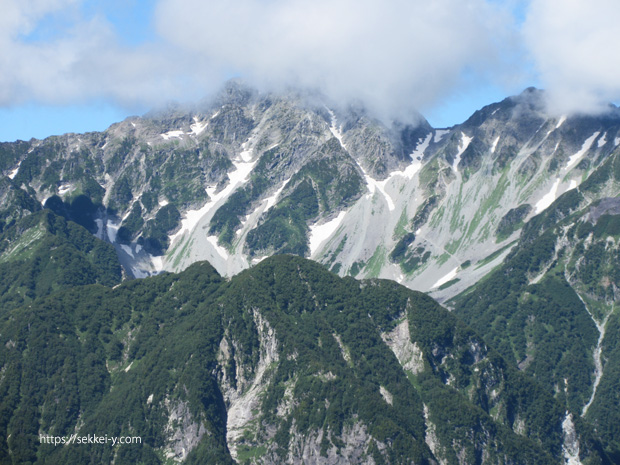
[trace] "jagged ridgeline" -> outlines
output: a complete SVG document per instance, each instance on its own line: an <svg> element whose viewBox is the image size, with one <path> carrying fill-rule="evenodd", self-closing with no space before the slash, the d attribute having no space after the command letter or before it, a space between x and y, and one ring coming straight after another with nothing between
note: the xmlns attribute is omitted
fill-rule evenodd
<svg viewBox="0 0 620 465"><path fill-rule="evenodd" d="M337 463L431 463L562 464L568 452L583 463L611 463L588 425L575 413L566 413L566 406L506 362L477 335L429 297L389 281L339 278L313 262L293 256L276 256L226 281L207 263L194 264L184 272L131 281L113 288L93 284L62 291L2 313L0 328L0 432L0 462L5 463ZM141 436L142 445L40 445L39 434L74 435Z"/></svg>
<svg viewBox="0 0 620 465"><path fill-rule="evenodd" d="M607 442L616 463L620 462L620 402L618 396L618 381L620 377L620 313L618 307L620 292L620 155L617 150L579 188L565 193L548 208L527 223L518 243L501 266L480 283L450 302L457 314L475 329L510 362L532 376L570 410L580 413Z"/></svg>
<svg viewBox="0 0 620 465"><path fill-rule="evenodd" d="M620 112L614 106L603 116L548 116L543 107L544 94L534 89L479 110L463 124L447 129L432 129L421 116L411 125L381 123L359 108L337 108L316 95L265 95L233 82L212 102L130 118L102 132L0 144L0 463L571 463L620 463L619 339L620 229ZM75 433L143 437L141 446L56 447L39 442L39 434L66 436ZM451 314L427 296L378 278L389 278L449 303ZM121 284L122 279L157 274L163 271L179 272Z"/></svg>
<svg viewBox="0 0 620 465"><path fill-rule="evenodd" d="M197 260L207 260L223 275L230 276L276 253L290 253L312 258L341 275L389 278L443 300L464 291L501 263L515 243L525 223L565 192L576 189L604 165L620 144L620 113L616 107L603 116L550 117L544 109L544 93L533 89L477 111L466 122L448 129L434 129L418 114L410 124L380 122L360 108L337 108L319 96L262 94L233 81L215 100L188 108L174 107L140 117L131 117L101 133L75 134L0 145L0 171L14 187L61 216L80 223L100 238L112 243L128 276L143 277L165 270L179 272ZM10 218L0 213L0 226Z"/></svg>

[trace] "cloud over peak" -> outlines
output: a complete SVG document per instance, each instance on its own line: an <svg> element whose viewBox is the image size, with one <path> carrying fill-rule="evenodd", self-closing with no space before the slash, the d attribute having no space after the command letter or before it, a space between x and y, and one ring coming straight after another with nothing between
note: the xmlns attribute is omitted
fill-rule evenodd
<svg viewBox="0 0 620 465"><path fill-rule="evenodd" d="M476 74L484 80L501 68L502 50L509 42L510 19L505 11L482 0L463 1L455 0L422 1L334 0L242 0L231 5L214 0L186 2L187 8L180 9L174 0L161 0L157 12L157 25L161 35L180 49L191 50L202 59L220 67L237 70L250 81L271 89L291 85L320 89L331 98L339 100L360 99L377 111L399 113L412 106L424 110L463 82L463 72Z"/></svg>
<svg viewBox="0 0 620 465"><path fill-rule="evenodd" d="M586 4L577 0L529 0L524 21L510 12L515 0L239 0L233 3L214 0L154 0L154 9L145 21L152 21L157 34L137 45L124 42L113 21L104 13L88 14L87 0L5 0L0 25L0 106L12 106L27 102L61 104L103 99L126 105L154 106L171 100L192 101L213 92L229 77L242 76L246 81L267 91L295 87L317 89L335 102L361 101L380 117L399 118L415 109L425 113L456 94L488 86L503 87L510 93L535 83L548 89L553 110L561 112L596 111L603 103L620 99L620 63L614 56L620 48L620 31L613 20L620 16L620 4L615 0L592 0Z"/></svg>
<svg viewBox="0 0 620 465"><path fill-rule="evenodd" d="M540 73L540 79L549 92L550 109L557 113L589 113L606 110L608 102L620 100L620 61L617 56L620 51L620 29L617 22L620 17L620 3L616 0L591 0L587 2L576 0L532 0L524 28L525 42Z"/></svg>

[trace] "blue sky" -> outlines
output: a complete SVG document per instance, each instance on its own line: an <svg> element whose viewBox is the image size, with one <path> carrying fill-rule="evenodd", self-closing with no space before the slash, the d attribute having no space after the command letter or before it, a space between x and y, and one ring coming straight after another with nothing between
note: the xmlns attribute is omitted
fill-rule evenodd
<svg viewBox="0 0 620 465"><path fill-rule="evenodd" d="M463 122L473 111L532 85L548 89L550 113L597 112L605 102L620 100L620 64L614 57L620 49L620 30L614 22L620 15L620 2L613 0L484 0L238 0L233 4L215 0L106 0L39 0L32 2L5 0L0 25L0 141L46 137L67 132L99 131L120 120L172 101L191 102L216 92L227 78L237 74L262 90L269 91L295 86L321 89L337 105L360 99L380 117L406 119L415 107L437 128Z"/></svg>

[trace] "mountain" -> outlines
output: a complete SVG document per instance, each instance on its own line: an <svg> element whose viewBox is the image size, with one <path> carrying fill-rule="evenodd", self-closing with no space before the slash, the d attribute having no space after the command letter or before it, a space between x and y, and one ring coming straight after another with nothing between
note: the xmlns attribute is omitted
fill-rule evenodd
<svg viewBox="0 0 620 465"><path fill-rule="evenodd" d="M474 328L508 360L532 376L568 408L580 412L611 445L616 454L616 460L620 459L619 403L617 393L620 353L618 326L620 322L616 303L619 297L620 279L620 197L606 197L615 193L620 185L620 155L616 152L579 187L562 195L548 208L527 223L518 243L501 266L482 281L452 301L455 313Z"/></svg>
<svg viewBox="0 0 620 465"><path fill-rule="evenodd" d="M545 93L534 88L477 111L461 125L435 130L418 114L412 124L380 122L360 107L342 108L313 93L264 94L232 81L217 98L190 108L173 106L113 125L106 131L0 144L0 463L584 463L620 463L618 316L620 216L620 110L612 106L602 115L549 116L544 107ZM39 435L104 434L140 435L144 444L121 447L57 447L40 443Z"/></svg>
<svg viewBox="0 0 620 465"><path fill-rule="evenodd" d="M590 427L532 380L508 364L475 333L429 297L389 281L339 278L312 261L292 256L276 256L226 281L207 263L194 264L180 274L163 274L153 278L129 281L113 289L95 284L62 291L2 314L0 355L1 463L10 463L259 463L436 463L551 464L579 460L583 463L611 463ZM39 435L66 436L75 435L141 436L142 444L126 445L101 444L96 447L79 444L57 446L40 442Z"/></svg>
<svg viewBox="0 0 620 465"><path fill-rule="evenodd" d="M358 108L340 108L315 95L264 95L233 81L216 100L188 109L172 107L164 111L127 119L104 132L63 136L2 145L0 170L43 204L54 194L69 203L82 194L96 206L92 219L99 227L94 233L114 244L126 273L140 278L163 270L181 271L197 260L208 260L221 273L229 276L276 253L290 253L313 258L341 275L390 278L443 300L468 288L499 264L516 242L523 225L568 190L575 189L615 152L620 142L620 112L615 108L603 116L549 117L544 110L544 92L533 89L482 109L462 124L445 130L434 129L418 114L415 126L393 123L387 126Z"/></svg>

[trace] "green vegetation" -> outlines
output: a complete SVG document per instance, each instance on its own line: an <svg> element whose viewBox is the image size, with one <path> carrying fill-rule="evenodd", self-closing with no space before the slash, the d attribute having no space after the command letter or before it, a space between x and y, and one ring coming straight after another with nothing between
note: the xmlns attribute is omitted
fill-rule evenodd
<svg viewBox="0 0 620 465"><path fill-rule="evenodd" d="M248 233L246 243L252 255L279 253L290 253L303 256L309 252L307 241L308 224L320 214L333 213L351 204L361 195L364 183L353 161L344 153L337 140L333 137L318 150L322 157L307 163L292 177L288 184L288 191L274 208L270 209L256 228Z"/></svg>
<svg viewBox="0 0 620 465"><path fill-rule="evenodd" d="M512 242L497 250L486 257L480 260L476 264L476 268L484 266L492 262L503 253L507 250L514 246L518 241L516 240Z"/></svg>
<svg viewBox="0 0 620 465"><path fill-rule="evenodd" d="M530 212L532 208L529 204L524 204L508 211L500 221L496 230L496 238L497 242L501 242L509 237L514 232L522 228L524 223L524 219Z"/></svg>
<svg viewBox="0 0 620 465"><path fill-rule="evenodd" d="M415 241L415 233L407 233L399 240L392 251L389 256L390 260L394 263L398 262L405 258L409 245Z"/></svg>
<svg viewBox="0 0 620 465"><path fill-rule="evenodd" d="M276 253L290 253L303 256L309 252L307 241L307 234L309 229L306 223L318 214L319 208L317 194L310 180L304 180L286 197L267 213L264 222L248 233L246 242L251 251L262 251L267 250Z"/></svg>
<svg viewBox="0 0 620 465"><path fill-rule="evenodd" d="M179 227L181 220L181 215L177 208L172 203L160 208L154 218L148 221L144 227L143 236L139 239L139 243L143 244L147 252L153 255L162 255L169 245L169 235Z"/></svg>
<svg viewBox="0 0 620 465"><path fill-rule="evenodd" d="M532 381L509 366L471 330L428 297L388 281L338 278L320 265L298 257L274 256L225 282L208 263L194 264L182 273L126 282L114 289L98 285L76 286L3 313L0 323L0 365L4 367L0 388L1 434L0 459L52 463L164 463L173 432L183 432L182 425L198 425L206 432L191 449L185 463L233 463L226 442L226 411L224 390L246 389L270 351L257 402L238 449L239 463L248 463L255 459L286 460L290 446L321 434L320 453L344 447L346 434L361 424L370 444L361 449L378 463L425 462L434 458L424 441L429 419L433 424L445 458L452 463L464 454L472 459L482 453L502 461L508 457L516 463L558 463L562 446L561 423L565 408ZM132 446L56 447L38 443L38 434L69 435L77 428L80 434L139 435L144 443ZM406 374L381 336L407 320L412 341L422 350L423 369ZM584 457L597 458L596 441L577 418L576 425ZM524 431L518 435L512 427L518 417ZM173 410L177 420L169 423ZM381 393L389 393L389 403Z"/></svg>
<svg viewBox="0 0 620 465"><path fill-rule="evenodd" d="M116 254L112 246L97 239L82 227L54 214L48 210L43 210L19 221L0 235L0 306L3 312L21 305L29 304L39 297L47 295L55 291L81 285L98 283L111 286L121 281L121 270Z"/></svg>
<svg viewBox="0 0 620 465"><path fill-rule="evenodd" d="M612 208L616 199L595 202L585 210L579 209L584 200L583 191L571 190L558 198L551 207L533 218L524 226L519 243L510 253L504 263L482 281L452 301L456 314L476 330L511 363L536 379L544 389L572 411L580 413L592 395L595 368L593 354L598 342L599 332L592 318L600 323L614 310L614 290L620 281L619 267L620 253L616 244L620 233L620 216L609 214L605 208ZM617 381L615 361L618 356L615 351L617 334L609 333L609 327L616 321L613 315L609 319L603 350L603 360L608 360L599 389L586 417L604 438L610 455L617 457L620 450L615 434L616 415L607 412L616 412L617 401L610 388ZM496 257L489 256L476 266L487 263Z"/></svg>
<svg viewBox="0 0 620 465"><path fill-rule="evenodd" d="M439 290L443 290L448 288L460 281L460 279L459 278L455 278L445 283L438 287Z"/></svg>

